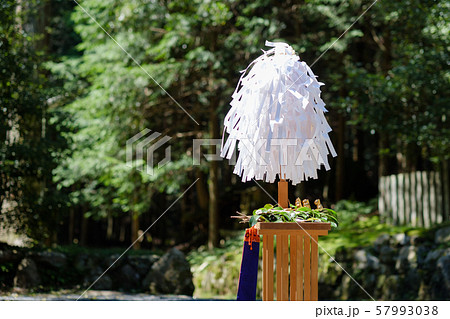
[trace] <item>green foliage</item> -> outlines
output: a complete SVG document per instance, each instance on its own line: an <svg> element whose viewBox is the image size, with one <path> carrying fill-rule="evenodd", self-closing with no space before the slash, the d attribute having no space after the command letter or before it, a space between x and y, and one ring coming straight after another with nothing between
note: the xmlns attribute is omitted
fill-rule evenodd
<svg viewBox="0 0 450 319"><path fill-rule="evenodd" d="M403 226L395 226L382 222L377 212L376 198L367 203L344 200L337 203L334 208L339 211L340 221L339 227L328 235L321 238L321 245L332 256L339 247L344 246L347 248L369 246L380 234L392 234L409 231L414 228Z"/></svg>
<svg viewBox="0 0 450 319"><path fill-rule="evenodd" d="M350 226L359 219L364 219L369 217L375 213L377 209L377 199L373 199L367 203L348 200L344 200L340 201L334 205L334 209L339 212L340 228L344 227L348 227Z"/></svg>
<svg viewBox="0 0 450 319"><path fill-rule="evenodd" d="M266 204L263 208L257 209L253 211L253 215L251 216L249 221L250 227L254 226L258 222L329 222L332 228L336 228L338 226L337 213L333 210L328 208L314 209L307 207L297 207L291 204L291 208L284 209L279 206L274 206L270 204Z"/></svg>

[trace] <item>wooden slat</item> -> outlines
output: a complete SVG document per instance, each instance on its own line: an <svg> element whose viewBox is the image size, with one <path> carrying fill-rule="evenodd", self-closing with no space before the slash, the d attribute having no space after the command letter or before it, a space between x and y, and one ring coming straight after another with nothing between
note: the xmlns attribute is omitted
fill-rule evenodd
<svg viewBox="0 0 450 319"><path fill-rule="evenodd" d="M397 177L396 175L392 175L390 176L391 190L391 197L392 213L394 224L395 225L399 225L398 210L398 196L397 181Z"/></svg>
<svg viewBox="0 0 450 319"><path fill-rule="evenodd" d="M391 223L395 223L395 216L393 212L393 206L392 191L393 183L392 185L391 180L387 175L386 180L386 182L388 186L387 188L388 196L388 202L390 221Z"/></svg>
<svg viewBox="0 0 450 319"><path fill-rule="evenodd" d="M424 170L422 173L422 177L423 197L422 203L423 207L423 220L425 228L430 226L430 221L429 200L429 185L428 181L429 175Z"/></svg>
<svg viewBox="0 0 450 319"><path fill-rule="evenodd" d="M431 171L428 176L429 176L429 192L430 212L429 216L430 218L430 224L432 225L436 224L436 201L435 172Z"/></svg>
<svg viewBox="0 0 450 319"><path fill-rule="evenodd" d="M268 249L267 272L267 289L266 300L271 301L274 299L274 236L269 234L269 235L264 236L268 238L268 243L267 247Z"/></svg>
<svg viewBox="0 0 450 319"><path fill-rule="evenodd" d="M449 171L449 161L444 160L442 163L442 171L441 175L442 175L443 190L442 195L443 193L443 203L445 216L444 217L444 221L446 221L449 219L450 205L450 192Z"/></svg>
<svg viewBox="0 0 450 319"><path fill-rule="evenodd" d="M283 301L287 301L289 300L288 295L289 297L289 265L288 244L288 235L282 235L281 238L282 257L281 264L281 300Z"/></svg>
<svg viewBox="0 0 450 319"><path fill-rule="evenodd" d="M393 223L392 214L392 210L390 192L390 185L389 180L387 176L384 176L383 179L384 179L385 197L385 204L386 210L385 215L387 222Z"/></svg>
<svg viewBox="0 0 450 319"><path fill-rule="evenodd" d="M279 301L281 300L281 292L282 288L281 286L282 282L281 278L282 270L282 258L281 239L282 235L277 234L276 237L276 300Z"/></svg>
<svg viewBox="0 0 450 319"><path fill-rule="evenodd" d="M410 176L410 191L411 195L410 199L411 207L411 222L410 222L412 226L417 226L418 217L417 200L417 188L416 177L415 173L411 173Z"/></svg>
<svg viewBox="0 0 450 319"><path fill-rule="evenodd" d="M268 279L267 277L268 273L267 269L268 269L268 242L268 237L267 235L263 235L263 241L262 239L263 245L263 254L262 258L263 260L263 264L262 289L262 299L263 301L268 300L267 294L268 292Z"/></svg>
<svg viewBox="0 0 450 319"><path fill-rule="evenodd" d="M304 236L298 234L297 239L297 252L298 250L297 258L298 272L296 285L297 287L297 292L298 300L302 301L303 299L303 282L304 278L303 273L303 268L304 256L303 251L304 249L303 244L303 240Z"/></svg>
<svg viewBox="0 0 450 319"><path fill-rule="evenodd" d="M315 236L311 237L311 300L316 301L318 300L318 236Z"/></svg>
<svg viewBox="0 0 450 319"><path fill-rule="evenodd" d="M405 225L406 221L405 215L406 215L405 207L404 202L404 192L405 194L404 185L404 174L398 174L397 176L397 180L398 208L398 219L399 225Z"/></svg>
<svg viewBox="0 0 450 319"><path fill-rule="evenodd" d="M424 227L424 223L423 206L423 192L422 175L420 171L416 172L417 192L417 205L418 211L417 222L418 222L417 226L422 227Z"/></svg>
<svg viewBox="0 0 450 319"><path fill-rule="evenodd" d="M306 301L310 301L311 299L311 275L310 254L310 239L308 236L304 236L304 300Z"/></svg>
<svg viewBox="0 0 450 319"><path fill-rule="evenodd" d="M448 182L440 172L429 171L419 171L415 172L379 177L379 207L380 213L388 222L401 225L410 225L414 227L429 227L442 222L447 219L445 207L450 197L448 190Z"/></svg>
<svg viewBox="0 0 450 319"><path fill-rule="evenodd" d="M411 223L411 201L410 178L411 174L407 173L409 174L405 174L404 184L404 188L405 208L405 213L406 211L405 218L405 223L408 225L412 224Z"/></svg>
<svg viewBox="0 0 450 319"><path fill-rule="evenodd" d="M266 284L266 267L267 257L266 252L267 248L266 243L266 237L264 236L262 236L262 300L264 301L266 300L266 296L264 295L267 293Z"/></svg>
<svg viewBox="0 0 450 319"><path fill-rule="evenodd" d="M378 208L381 215L384 215L386 211L385 202L385 192L384 181L384 177L380 177L378 185L379 196L378 197Z"/></svg>
<svg viewBox="0 0 450 319"><path fill-rule="evenodd" d="M298 275L297 258L297 238L298 236L294 234L295 235L290 235L290 298L288 298L292 301L295 300L299 300L297 294L297 279Z"/></svg>
<svg viewBox="0 0 450 319"><path fill-rule="evenodd" d="M436 176L435 186L436 194L436 223L442 223L444 219L443 218L443 203L442 190L441 175L438 171L435 176Z"/></svg>

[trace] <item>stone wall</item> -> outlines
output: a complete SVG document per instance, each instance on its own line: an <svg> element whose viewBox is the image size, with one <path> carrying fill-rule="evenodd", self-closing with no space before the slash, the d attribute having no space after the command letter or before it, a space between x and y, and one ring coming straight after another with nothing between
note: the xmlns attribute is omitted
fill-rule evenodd
<svg viewBox="0 0 450 319"><path fill-rule="evenodd" d="M189 264L186 260L183 253L174 248L162 256L153 254L125 255L115 262L120 255L100 255L94 252L66 253L51 250L39 251L3 245L0 249L0 290L8 290L14 287L35 290L45 290L65 288L84 289L88 287L97 280L103 272L111 266L109 270L95 283L91 289L102 290L117 290L135 292L148 292L152 294L158 294L193 295L194 288Z"/></svg>
<svg viewBox="0 0 450 319"><path fill-rule="evenodd" d="M319 277L319 300L370 300L369 294L377 300L450 300L450 227L444 227L433 233L420 236L409 236L405 234L387 235L380 235L371 247L349 249L342 247L338 249L334 258L342 267L331 261L328 256L324 256L320 262L321 266ZM343 267L361 286L360 288L342 269Z"/></svg>

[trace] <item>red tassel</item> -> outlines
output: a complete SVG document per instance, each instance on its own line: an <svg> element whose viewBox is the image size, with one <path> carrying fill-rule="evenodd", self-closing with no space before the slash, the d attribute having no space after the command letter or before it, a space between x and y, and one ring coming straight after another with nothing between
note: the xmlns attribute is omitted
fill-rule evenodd
<svg viewBox="0 0 450 319"><path fill-rule="evenodd" d="M244 241L248 242L250 247L250 250L252 250L252 242L260 242L260 237L259 237L257 229L253 226L253 227L246 229L244 239Z"/></svg>

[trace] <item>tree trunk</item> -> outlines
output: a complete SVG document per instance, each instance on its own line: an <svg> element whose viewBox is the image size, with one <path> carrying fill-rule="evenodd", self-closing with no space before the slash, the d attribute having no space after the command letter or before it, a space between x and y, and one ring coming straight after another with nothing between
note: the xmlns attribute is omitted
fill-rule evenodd
<svg viewBox="0 0 450 319"><path fill-rule="evenodd" d="M409 172L413 172L417 170L417 165L418 159L421 153L419 148L415 142L408 142L406 146L406 171Z"/></svg>
<svg viewBox="0 0 450 319"><path fill-rule="evenodd" d="M209 177L208 181L209 203L209 214L208 237L208 248L210 249L219 245L219 203L218 205L219 198L219 164L216 160L209 161ZM209 139L220 139L219 122L217 112L219 100L220 100L220 90L213 78L210 76L208 80L210 90L215 93L211 98L209 108ZM212 52L216 52L218 35L216 31L214 31L208 34L209 50ZM210 145L210 153L214 154L216 150L216 145Z"/></svg>
<svg viewBox="0 0 450 319"><path fill-rule="evenodd" d="M378 149L379 153L378 174L378 178L384 176L389 175L390 171L390 158L389 151L390 147L389 140L389 133L383 130L384 131L380 131L379 141L379 145ZM391 59L392 61L391 52L391 40L389 30L385 25L386 30L383 34L382 41L384 47L382 50L382 54L380 64L383 74L387 75L392 66Z"/></svg>
<svg viewBox="0 0 450 319"><path fill-rule="evenodd" d="M139 235L139 215L136 213L131 213L131 243L134 243L133 248L133 249L137 250L140 249L141 244L140 240L137 240Z"/></svg>
<svg viewBox="0 0 450 319"><path fill-rule="evenodd" d="M208 199L209 201L208 194L208 190L206 189L205 174L199 169L196 170L196 175L199 180L196 184L196 188L198 204L201 210L205 212L208 208Z"/></svg>
<svg viewBox="0 0 450 319"><path fill-rule="evenodd" d="M218 246L219 242L218 216L219 214L218 204L219 196L219 182L218 178L219 170L218 162L213 160L209 162L209 177L208 181L209 201L209 216L208 239L208 246L210 249ZM218 119L215 107L212 107L210 113L209 130L209 134L210 138L215 139L219 138L220 135L219 130ZM211 144L210 149L210 153L215 153L215 146Z"/></svg>
<svg viewBox="0 0 450 319"><path fill-rule="evenodd" d="M73 242L74 238L75 218L75 214L74 209L75 208L71 207L69 213L69 217L68 236L68 243L70 246Z"/></svg>
<svg viewBox="0 0 450 319"><path fill-rule="evenodd" d="M113 230L114 220L112 215L111 212L108 212L107 220L107 224L106 235L107 240L111 240L113 236Z"/></svg>
<svg viewBox="0 0 450 319"><path fill-rule="evenodd" d="M119 239L119 240L122 244L125 240L126 236L126 230L128 222L127 223L127 218L121 218L120 222Z"/></svg>
<svg viewBox="0 0 450 319"><path fill-rule="evenodd" d="M388 175L389 171L388 166L389 168L389 154L388 156L389 141L388 136L382 132L381 131L379 135L378 149L379 153L378 168L378 178Z"/></svg>
<svg viewBox="0 0 450 319"><path fill-rule="evenodd" d="M82 246L86 246L87 242L88 226L88 219L84 216L84 212L82 212L81 217L81 222L80 241L80 245Z"/></svg>
<svg viewBox="0 0 450 319"><path fill-rule="evenodd" d="M342 199L343 197L344 174L345 158L344 150L345 136L345 120L343 115L339 114L337 134L337 153L338 155L336 159L337 160L336 165L336 173L335 196L335 200L336 202Z"/></svg>

